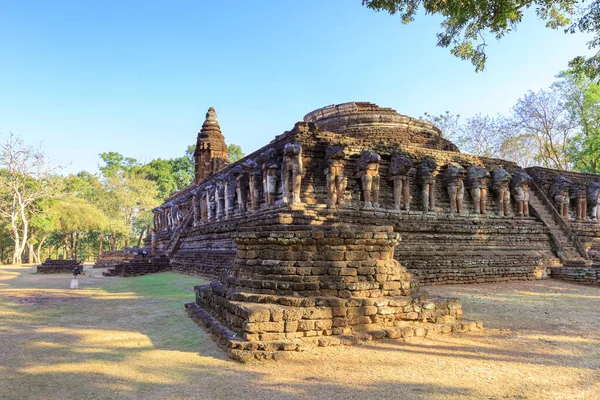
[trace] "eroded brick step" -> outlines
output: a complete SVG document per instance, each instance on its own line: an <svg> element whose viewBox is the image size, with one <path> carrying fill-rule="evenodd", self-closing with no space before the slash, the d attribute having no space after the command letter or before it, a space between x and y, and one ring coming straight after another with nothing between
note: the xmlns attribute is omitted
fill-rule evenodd
<svg viewBox="0 0 600 400"><path fill-rule="evenodd" d="M398 326L372 330L356 331L351 334L309 337L286 340L246 341L236 339L238 335L225 327L216 319L194 303L187 303L185 307L189 316L197 323L207 328L216 337L218 345L226 350L231 358L240 362L245 362L283 359L290 356L293 351L303 352L318 347L349 345L381 339L391 339L403 341L409 340L414 337L424 337L429 338L441 335L448 335L483 330L483 322L463 320L445 324L427 323L416 323L404 322Z"/></svg>

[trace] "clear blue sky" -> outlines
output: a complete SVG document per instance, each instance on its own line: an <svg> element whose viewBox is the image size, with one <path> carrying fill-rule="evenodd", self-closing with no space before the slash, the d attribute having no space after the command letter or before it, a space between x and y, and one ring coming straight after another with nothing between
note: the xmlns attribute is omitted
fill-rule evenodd
<svg viewBox="0 0 600 400"><path fill-rule="evenodd" d="M143 160L181 156L187 145L194 143L208 107L215 107L227 142L240 144L246 154L267 143L276 135L292 128L307 112L326 105L350 101L371 101L411 116L448 111L468 116L478 113L504 113L527 91L549 87L556 73L565 68L572 57L586 52L585 37L547 30L533 15L527 15L519 29L499 42L490 41L487 71L476 74L471 64L454 58L447 50L435 46L440 19L422 16L410 25L402 25L399 18L365 9L360 0L150 1L66 1L0 0L0 141L12 132L32 144L42 143L43 150L54 161L68 166L65 172L97 171L100 152L114 151Z"/></svg>

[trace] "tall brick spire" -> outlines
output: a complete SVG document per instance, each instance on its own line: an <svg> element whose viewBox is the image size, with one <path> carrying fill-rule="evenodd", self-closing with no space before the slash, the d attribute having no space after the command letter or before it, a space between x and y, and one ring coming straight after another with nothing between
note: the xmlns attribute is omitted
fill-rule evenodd
<svg viewBox="0 0 600 400"><path fill-rule="evenodd" d="M194 153L195 167L195 176L194 183L197 184L206 178L212 175L229 163L228 154L228 150L218 122L215 110L211 106L206 113L206 118L198 135L197 140L196 149Z"/></svg>

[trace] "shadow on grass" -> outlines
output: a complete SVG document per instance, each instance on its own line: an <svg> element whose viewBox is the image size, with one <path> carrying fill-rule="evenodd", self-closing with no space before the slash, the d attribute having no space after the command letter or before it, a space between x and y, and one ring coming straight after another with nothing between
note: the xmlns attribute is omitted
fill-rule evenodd
<svg viewBox="0 0 600 400"><path fill-rule="evenodd" d="M1 379L0 398L178 398L288 398L309 397L332 398L402 398L427 399L435 396L453 397L478 396L474 392L459 386L408 382L400 377L383 381L374 377L372 384L347 383L336 384L318 376L288 379L282 384L274 384L267 373L230 361L205 331L194 324L184 312L183 303L193 301L193 286L202 281L198 278L168 273L163 273L135 278L98 279L78 292L61 289L62 281L43 280L27 281L32 277L22 276L10 280L7 287L0 287L0 374ZM532 330L523 349L502 348L494 344L471 343L463 347L446 343L439 337L433 345L425 343L400 344L389 342L362 346L367 349L412 353L415 357L432 355L455 359L462 363L479 360L600 370L597 353L556 355L552 349L570 341L558 338L541 346L535 334L549 334ZM292 371L298 360L290 359L276 365ZM40 296L35 302L19 301L32 296ZM492 342L504 336L486 335ZM390 363L388 368L401 368L398 363ZM590 336L598 338L598 331L593 331ZM329 367L322 364L323 372Z"/></svg>

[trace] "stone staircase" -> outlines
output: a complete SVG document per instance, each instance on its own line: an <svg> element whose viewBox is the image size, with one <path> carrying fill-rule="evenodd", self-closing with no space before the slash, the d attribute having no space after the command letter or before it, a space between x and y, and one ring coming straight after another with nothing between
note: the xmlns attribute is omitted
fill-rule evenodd
<svg viewBox="0 0 600 400"><path fill-rule="evenodd" d="M175 232L165 248L165 255L170 258L172 255L178 251L181 244L181 237L183 233L191 224L193 220L193 213L190 213L183 221L181 225Z"/></svg>
<svg viewBox="0 0 600 400"><path fill-rule="evenodd" d="M169 259L165 257L156 257L152 258L141 258L122 263L109 268L107 271L103 272L103 276L112 277L128 277L139 276L154 273L171 271Z"/></svg>
<svg viewBox="0 0 600 400"><path fill-rule="evenodd" d="M587 254L583 246L577 237L568 225L558 213L550 200L536 184L532 182L531 186L529 203L531 207L543 223L549 228L553 243L558 257L563 265L586 265L591 263Z"/></svg>

